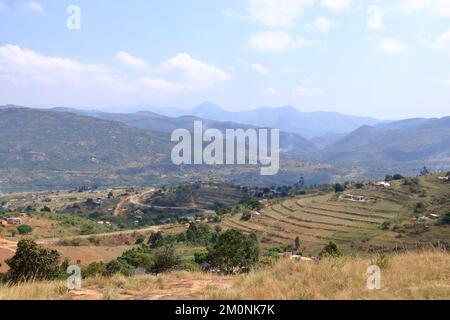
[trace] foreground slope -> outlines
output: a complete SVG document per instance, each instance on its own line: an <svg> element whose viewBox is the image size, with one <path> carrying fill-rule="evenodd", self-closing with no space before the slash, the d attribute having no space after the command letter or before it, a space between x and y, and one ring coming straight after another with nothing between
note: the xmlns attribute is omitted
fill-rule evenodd
<svg viewBox="0 0 450 320"><path fill-rule="evenodd" d="M229 277L204 273L175 272L156 276L144 275L127 278L122 276L117 276L110 278L95 278L83 280L81 290L68 291L64 282L45 282L25 284L10 287L0 286L0 299L24 299L29 300L52 299L73 299L92 300L111 299L140 300L194 300L198 299L273 300L358 299L370 300L379 299L450 299L450 254L442 251L420 251L390 255L383 258L384 264L381 273L381 290L371 290L367 289L367 268L380 262L379 257L373 256L364 258L356 257L325 259L318 262L298 262L281 260L272 266L261 267L248 274Z"/></svg>

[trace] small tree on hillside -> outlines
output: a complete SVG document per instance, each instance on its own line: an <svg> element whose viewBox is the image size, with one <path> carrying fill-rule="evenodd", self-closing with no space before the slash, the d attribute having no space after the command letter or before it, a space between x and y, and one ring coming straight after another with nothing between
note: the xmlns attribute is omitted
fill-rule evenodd
<svg viewBox="0 0 450 320"><path fill-rule="evenodd" d="M56 278L58 276L60 269L59 263L60 255L56 250L52 250L41 247L33 241L29 240L22 240L18 242L16 254L10 259L6 260L6 264L10 267L8 274L9 281L13 283L42 280L48 280Z"/></svg>
<svg viewBox="0 0 450 320"><path fill-rule="evenodd" d="M32 231L32 227L28 225L25 224L20 226L17 229L18 233L22 235L30 234Z"/></svg>
<svg viewBox="0 0 450 320"><path fill-rule="evenodd" d="M247 272L259 261L259 249L257 240L255 235L247 236L240 231L235 229L230 229L220 235L218 240L211 251L208 260L212 267L221 269L224 273L229 274L236 272Z"/></svg>
<svg viewBox="0 0 450 320"><path fill-rule="evenodd" d="M337 193L344 192L345 190L345 186L342 185L338 183L337 182L334 186L334 191Z"/></svg>
<svg viewBox="0 0 450 320"><path fill-rule="evenodd" d="M342 255L337 246L333 241L330 241L322 250L319 255L319 257L337 257Z"/></svg>

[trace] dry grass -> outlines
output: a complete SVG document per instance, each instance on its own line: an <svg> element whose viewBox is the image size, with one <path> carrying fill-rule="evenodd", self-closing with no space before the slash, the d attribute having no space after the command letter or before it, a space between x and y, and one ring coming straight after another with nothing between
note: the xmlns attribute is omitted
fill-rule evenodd
<svg viewBox="0 0 450 320"><path fill-rule="evenodd" d="M259 300L274 299L278 300L315 299L342 299L346 300L371 299L450 299L450 254L440 251L428 251L389 256L387 266L382 271L381 279L383 287L379 290L367 290L367 267L377 262L376 257L370 258L343 258L324 260L317 263L313 262L298 262L282 261L267 269L255 271L248 275L240 276L231 288L218 290L209 290L204 297L208 299L254 299Z"/></svg>
<svg viewBox="0 0 450 320"><path fill-rule="evenodd" d="M367 290L367 267L377 263L377 256L367 258L351 257L323 260L319 262L302 262L280 261L272 266L256 270L249 274L232 277L198 273L178 272L157 276L142 275L129 278L118 276L107 278L98 277L84 280L82 284L82 290L69 292L65 287L65 282L48 282L27 284L11 287L0 286L0 299L24 299L28 300L51 299L101 299L172 300L213 299L254 299L258 300L273 299L277 300L290 299L416 299L450 299L450 253L435 251L413 252L388 256L382 271L382 290Z"/></svg>

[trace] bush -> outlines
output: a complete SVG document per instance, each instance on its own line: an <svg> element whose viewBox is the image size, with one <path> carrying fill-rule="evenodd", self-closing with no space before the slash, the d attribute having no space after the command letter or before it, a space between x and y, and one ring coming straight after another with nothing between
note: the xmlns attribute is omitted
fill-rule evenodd
<svg viewBox="0 0 450 320"><path fill-rule="evenodd" d="M122 256L117 259L120 260L135 268L142 268L148 270L152 268L154 261L153 262L153 257L149 251L144 247L140 247L142 248L135 248L124 252Z"/></svg>
<svg viewBox="0 0 450 320"><path fill-rule="evenodd" d="M149 238L148 243L152 249L158 248L162 246L164 244L164 240L163 236L161 232L156 232L158 233L152 233Z"/></svg>
<svg viewBox="0 0 450 320"><path fill-rule="evenodd" d="M234 229L230 229L220 235L217 242L212 249L208 258L210 265L214 268L218 268L226 274L231 274L237 272L249 272L254 265L259 261L259 249L257 240L255 235L246 236L242 231Z"/></svg>
<svg viewBox="0 0 450 320"><path fill-rule="evenodd" d="M400 174L394 174L392 178L394 179L392 180L402 180L404 177Z"/></svg>
<svg viewBox="0 0 450 320"><path fill-rule="evenodd" d="M122 260L116 259L107 263L105 267L105 271L104 271L103 275L108 277L118 273L120 273L125 276L132 276L134 273L134 268L128 264L124 261Z"/></svg>
<svg viewBox="0 0 450 320"><path fill-rule="evenodd" d="M383 230L388 230L390 227L390 223L389 221L385 221L380 225L380 229Z"/></svg>
<svg viewBox="0 0 450 320"><path fill-rule="evenodd" d="M337 182L334 186L334 191L337 193L344 192L345 190L345 186L342 185L338 183Z"/></svg>
<svg viewBox="0 0 450 320"><path fill-rule="evenodd" d="M202 249L194 253L194 261L198 264L202 264L208 261L209 251L209 250L205 248L206 249Z"/></svg>
<svg viewBox="0 0 450 320"><path fill-rule="evenodd" d="M33 231L32 230L31 226L24 224L25 225L20 225L17 229L17 231L22 235L29 234Z"/></svg>
<svg viewBox="0 0 450 320"><path fill-rule="evenodd" d="M8 272L8 280L14 283L54 279L58 276L60 269L59 263L60 257L59 253L55 250L45 249L33 241L29 240L22 240L18 242L16 254L12 258L5 261L10 268Z"/></svg>
<svg viewBox="0 0 450 320"><path fill-rule="evenodd" d="M242 214L241 219L243 221L250 221L252 217L252 213L248 211L246 211Z"/></svg>
<svg viewBox="0 0 450 320"><path fill-rule="evenodd" d="M106 266L104 262L94 262L90 264L82 267L81 273L83 278L87 278L91 277L100 276L104 275L106 272Z"/></svg>
<svg viewBox="0 0 450 320"><path fill-rule="evenodd" d="M420 202L421 203L417 203L415 207L415 213L422 213L424 212L426 208L424 203Z"/></svg>
<svg viewBox="0 0 450 320"><path fill-rule="evenodd" d="M419 180L418 178L405 178L403 182L403 185L407 185L409 186L414 185L418 185L420 181Z"/></svg>
<svg viewBox="0 0 450 320"><path fill-rule="evenodd" d="M450 225L450 212L447 213L439 220L437 224L440 225Z"/></svg>
<svg viewBox="0 0 450 320"><path fill-rule="evenodd" d="M156 273L161 273L169 270L174 268L177 264L177 258L176 256L174 247L171 245L167 245L158 249L154 256L154 263L152 267L152 271Z"/></svg>
<svg viewBox="0 0 450 320"><path fill-rule="evenodd" d="M319 255L319 257L337 257L342 255L337 246L333 241L330 241L322 250Z"/></svg>
<svg viewBox="0 0 450 320"><path fill-rule="evenodd" d="M356 183L355 187L358 189L362 189L364 185L363 183Z"/></svg>
<svg viewBox="0 0 450 320"><path fill-rule="evenodd" d="M41 210L41 212L51 212L51 210L48 206L44 206Z"/></svg>

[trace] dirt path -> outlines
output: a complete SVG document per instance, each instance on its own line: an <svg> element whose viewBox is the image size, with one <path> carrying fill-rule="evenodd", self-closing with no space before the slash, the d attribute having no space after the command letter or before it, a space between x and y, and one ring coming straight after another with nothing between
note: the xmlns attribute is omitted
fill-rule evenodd
<svg viewBox="0 0 450 320"><path fill-rule="evenodd" d="M75 300L103 300L105 292L113 292L114 299L121 300L197 300L204 299L206 290L211 287L217 287L225 289L231 287L235 279L230 277L216 277L208 279L208 276L202 276L205 278L183 279L162 276L164 277L163 285L156 287L153 285L146 285L147 281L143 279L142 284L138 287L129 287L122 289L110 289L110 287L89 286L80 290L75 290L70 292L71 297Z"/></svg>
<svg viewBox="0 0 450 320"><path fill-rule="evenodd" d="M147 205L140 202L139 199L145 195L153 193L156 189L151 189L151 190L141 194L137 195L133 195L125 198L120 201L117 205L114 211L113 215L117 217L118 216L119 216L123 213L125 204L128 202L135 205L145 207L151 207Z"/></svg>

